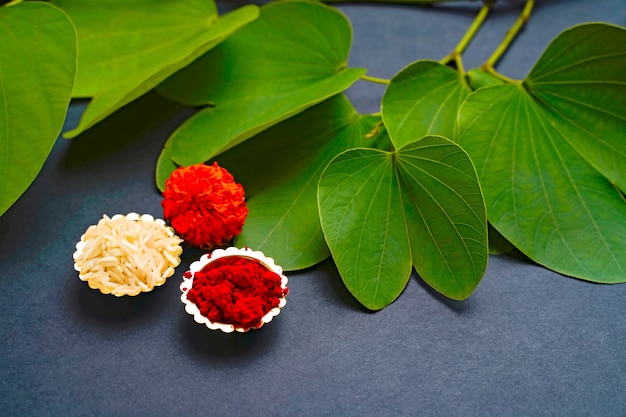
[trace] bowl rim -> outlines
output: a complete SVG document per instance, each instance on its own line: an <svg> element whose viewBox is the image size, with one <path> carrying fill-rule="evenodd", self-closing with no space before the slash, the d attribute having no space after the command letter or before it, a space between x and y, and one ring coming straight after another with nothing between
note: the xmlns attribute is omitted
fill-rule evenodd
<svg viewBox="0 0 626 417"><path fill-rule="evenodd" d="M242 333L253 329L257 329L270 322L278 315L286 303L286 294L279 299L279 305L273 308L262 317L260 325L256 327L241 327L226 323L217 322L213 322L205 316L201 314L196 304L187 299L187 293L191 289L196 272L200 271L208 265L219 259L227 257L239 257L257 260L267 268L277 274L281 277L281 288L286 289L289 279L285 276L281 267L275 264L273 258L267 257L262 251L254 251L247 247L241 248L233 247L229 247L225 249L215 249L213 252L202 255L199 260L192 262L188 271L184 274L180 287L182 293L180 299L185 305L185 311L192 316L197 323L206 325L210 330L220 330L226 333L238 332Z"/></svg>

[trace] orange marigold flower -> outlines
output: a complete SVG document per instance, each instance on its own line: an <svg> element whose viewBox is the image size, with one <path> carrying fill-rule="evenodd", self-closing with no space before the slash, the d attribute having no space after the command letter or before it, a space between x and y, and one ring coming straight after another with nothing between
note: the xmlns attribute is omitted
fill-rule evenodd
<svg viewBox="0 0 626 417"><path fill-rule="evenodd" d="M198 164L186 167L179 167L173 172L165 183L162 205L164 212L164 216L170 223L177 233L187 244L205 249L209 249L224 245L241 232L248 210L246 206L244 189L241 184L236 183L232 175L225 169L221 167L216 162L212 165Z"/></svg>

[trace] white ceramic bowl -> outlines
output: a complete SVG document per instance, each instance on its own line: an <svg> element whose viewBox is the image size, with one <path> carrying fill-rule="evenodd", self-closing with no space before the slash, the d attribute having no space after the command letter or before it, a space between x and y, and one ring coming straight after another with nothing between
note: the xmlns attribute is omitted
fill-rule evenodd
<svg viewBox="0 0 626 417"><path fill-rule="evenodd" d="M157 286L163 285L169 277L174 274L174 270L180 263L181 248L182 239L175 235L174 229L166 225L164 221L147 214L141 215L132 212L126 215L117 214L108 219L112 221L123 218L138 222L152 222L156 225L163 228L166 237L175 238L171 243L175 250L171 253L163 254L164 250L156 259L151 258L150 265L138 265L134 260L128 264L138 273L125 273L121 270L112 272L99 270L95 272L92 266L98 257L102 258L101 254L96 253L83 256L85 250L94 251L94 247L89 248L86 233L82 235L80 240L76 245L76 249L73 255L74 263L74 269L79 272L79 278L89 284L90 288L97 289L106 294L111 294L119 297L124 295L135 296L142 292L150 292ZM124 242L131 251L139 249L137 243ZM113 278L114 274L129 280L125 285L120 284L118 279ZM145 273L147 282L138 279L136 274L142 274L142 270L149 271ZM115 283L107 283L107 277L115 281ZM101 221L107 221L104 215ZM116 262L111 258L111 264ZM161 238L164 236L157 236L154 238ZM108 256L114 258L116 256Z"/></svg>
<svg viewBox="0 0 626 417"><path fill-rule="evenodd" d="M187 299L187 294L192 287L195 273L221 258L228 257L243 257L257 260L263 265L281 277L281 288L287 289L288 278L284 275L281 267L276 265L273 259L265 256L261 251L253 251L248 248L242 248L230 247L226 249L216 249L212 253L203 255L199 260L192 263L189 270L183 277L183 281L180 286L182 293L181 300L185 305L185 311L192 316L197 323L203 324L212 330L220 330L226 333L239 332L245 332L253 329L257 329L270 322L276 316L280 313L281 309L286 303L286 295L280 298L279 305L268 312L261 318L261 324L257 327L245 328L226 323L213 322L203 315L195 304Z"/></svg>

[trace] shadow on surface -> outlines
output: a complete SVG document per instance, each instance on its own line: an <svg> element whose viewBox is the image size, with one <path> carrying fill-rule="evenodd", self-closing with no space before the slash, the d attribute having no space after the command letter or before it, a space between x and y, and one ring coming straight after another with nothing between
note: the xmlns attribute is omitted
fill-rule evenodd
<svg viewBox="0 0 626 417"><path fill-rule="evenodd" d="M158 287L149 293L144 293L131 297L119 297L103 294L98 290L91 289L86 282L82 282L75 276L71 281L71 291L72 299L69 304L73 307L73 314L77 320L87 323L95 323L99 327L103 325L110 324L117 329L131 327L138 325L145 326L147 319L153 320L160 310L160 306L167 301L167 295L163 288Z"/></svg>
<svg viewBox="0 0 626 417"><path fill-rule="evenodd" d="M180 105L163 98L156 92L152 91L130 103L72 140L72 145L66 155L65 165L71 167L86 164L107 155L118 153L128 143L156 129L163 130L166 138L176 126L193 114L194 110ZM164 120L177 119L174 127L164 126ZM73 120L67 124L74 125L78 124L78 120ZM74 117L80 117L79 113Z"/></svg>
<svg viewBox="0 0 626 417"><path fill-rule="evenodd" d="M32 192L30 193L25 192L0 218L0 263L5 262L10 262L14 257L16 252L18 252L34 233L37 229L37 222L33 220L37 218L37 207L43 205L42 196ZM28 204L33 201L37 204Z"/></svg>
<svg viewBox="0 0 626 417"><path fill-rule="evenodd" d="M451 299L443 295L432 288L414 271L413 276L421 287L431 296L447 307L453 312L461 314L472 314L476 305L474 294L480 290L481 284L478 285L473 294L464 300L457 300ZM516 264L536 264L516 249L514 249L505 253L495 254L490 254L490 257L497 257ZM489 273L489 268L483 278L484 279Z"/></svg>
<svg viewBox="0 0 626 417"><path fill-rule="evenodd" d="M194 262L200 260L201 256L207 253L207 251L183 243L183 251L181 255L181 265L177 268L184 272L189 269L190 265Z"/></svg>
<svg viewBox="0 0 626 417"><path fill-rule="evenodd" d="M457 300L451 299L447 297L436 291L431 287L414 271L413 276L421 287L431 296L437 300L442 304L452 311L459 314L470 314L473 309L473 304L471 296L464 300Z"/></svg>
<svg viewBox="0 0 626 417"><path fill-rule="evenodd" d="M227 365L230 359L239 363L241 359L249 359L262 356L269 351L274 344L280 329L278 323L270 322L261 328L243 333L225 333L221 331L208 329L205 325L196 323L191 316L187 315L183 318L184 322L180 324L181 338L184 348L194 356L218 364Z"/></svg>
<svg viewBox="0 0 626 417"><path fill-rule="evenodd" d="M218 330L210 330L205 325L196 323L193 318L185 312L178 326L182 346L189 354L211 362L227 364L229 358L238 361L242 358L251 358L260 356L267 352L273 344L276 337L277 323L271 322L260 329L250 331L243 333L234 332L229 334ZM193 247L185 246L181 259L181 271L187 270L192 262L199 260L206 251Z"/></svg>
<svg viewBox="0 0 626 417"><path fill-rule="evenodd" d="M375 313L362 305L350 292L345 285L332 259L330 257L313 267L309 269L302 271L313 277L318 283L323 294L334 301L342 304L347 307L357 311L369 313ZM294 279L299 279L294 271Z"/></svg>

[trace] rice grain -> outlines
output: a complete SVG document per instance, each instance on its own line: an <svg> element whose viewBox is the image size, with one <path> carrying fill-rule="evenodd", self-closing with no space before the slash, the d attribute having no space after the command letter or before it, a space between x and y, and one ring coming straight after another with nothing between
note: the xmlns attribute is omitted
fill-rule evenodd
<svg viewBox="0 0 626 417"><path fill-rule="evenodd" d="M162 285L174 272L174 268L180 264L180 256L182 252L181 239L161 220L148 215L141 216L135 213L124 215L116 215L110 218L106 215L95 225L89 226L78 245L74 256L75 268L79 273L80 280L87 281L91 288L98 289L103 293L117 296L132 295L150 291L156 286Z"/></svg>

